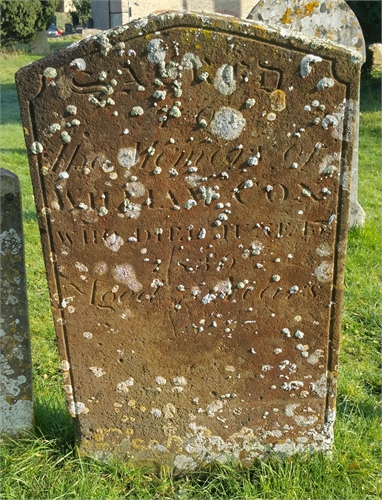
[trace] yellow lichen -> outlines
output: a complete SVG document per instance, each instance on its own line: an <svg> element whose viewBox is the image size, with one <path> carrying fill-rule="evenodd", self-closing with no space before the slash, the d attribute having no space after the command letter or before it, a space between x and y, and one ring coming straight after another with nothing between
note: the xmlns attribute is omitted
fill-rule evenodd
<svg viewBox="0 0 382 500"><path fill-rule="evenodd" d="M284 91L280 90L275 90L275 91L271 93L269 97L270 97L271 106L272 110L277 111L282 111L286 106L286 95Z"/></svg>
<svg viewBox="0 0 382 500"><path fill-rule="evenodd" d="M145 444L144 440L143 440L139 438L136 438L131 441L131 446L133 449L138 451L146 448L146 444Z"/></svg>
<svg viewBox="0 0 382 500"><path fill-rule="evenodd" d="M290 15L291 13L291 9L289 8L287 8L282 18L282 23L285 24L291 24L292 20Z"/></svg>
<svg viewBox="0 0 382 500"><path fill-rule="evenodd" d="M312 14L315 8L319 6L319 2L316 0L315 1L309 2L305 7L305 15L307 15Z"/></svg>

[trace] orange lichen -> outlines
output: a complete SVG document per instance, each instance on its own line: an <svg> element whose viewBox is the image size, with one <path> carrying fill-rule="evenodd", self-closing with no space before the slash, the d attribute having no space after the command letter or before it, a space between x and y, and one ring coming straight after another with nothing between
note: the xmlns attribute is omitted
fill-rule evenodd
<svg viewBox="0 0 382 500"><path fill-rule="evenodd" d="M282 18L282 23L285 24L291 24L292 20L290 15L291 13L291 9L289 8L287 8Z"/></svg>
<svg viewBox="0 0 382 500"><path fill-rule="evenodd" d="M314 8L315 8L319 6L319 2L316 0L315 1L309 2L305 7L305 15L308 15L313 13Z"/></svg>

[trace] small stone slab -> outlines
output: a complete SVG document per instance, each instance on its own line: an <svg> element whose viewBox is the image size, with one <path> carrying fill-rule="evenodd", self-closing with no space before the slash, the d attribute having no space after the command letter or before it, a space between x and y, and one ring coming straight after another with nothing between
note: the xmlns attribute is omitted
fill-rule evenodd
<svg viewBox="0 0 382 500"><path fill-rule="evenodd" d="M332 443L338 354L353 142L355 138L361 56L355 51L328 42L234 18L183 13L170 13L148 17L75 44L66 50L21 69L16 76L68 402L81 452L98 457L118 456L173 465L179 472L213 460L238 460L245 464L273 452L284 456L307 450L329 450Z"/></svg>
<svg viewBox="0 0 382 500"><path fill-rule="evenodd" d="M33 412L32 380L28 310L24 253L24 244L22 224L21 193L18 177L8 170L0 169L0 433L17 438L18 434L33 430Z"/></svg>

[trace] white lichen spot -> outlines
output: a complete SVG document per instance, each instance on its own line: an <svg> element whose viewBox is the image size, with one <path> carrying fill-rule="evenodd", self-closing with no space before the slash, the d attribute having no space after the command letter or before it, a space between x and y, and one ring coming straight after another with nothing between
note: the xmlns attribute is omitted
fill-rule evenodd
<svg viewBox="0 0 382 500"><path fill-rule="evenodd" d="M61 137L64 143L70 143L71 141L71 136L67 133L69 132L64 131L61 133Z"/></svg>
<svg viewBox="0 0 382 500"><path fill-rule="evenodd" d="M22 244L23 246L22 240L17 233L15 229L11 228L9 231L5 231L0 234L0 255L5 255L9 253L16 255L22 250Z"/></svg>
<svg viewBox="0 0 382 500"><path fill-rule="evenodd" d="M75 265L76 268L81 272L85 273L89 271L88 267L83 264L80 262L76 262Z"/></svg>
<svg viewBox="0 0 382 500"><path fill-rule="evenodd" d="M155 379L156 384L161 385L165 385L167 381L164 377L159 376L158 375Z"/></svg>
<svg viewBox="0 0 382 500"><path fill-rule="evenodd" d="M63 371L68 371L70 369L70 365L68 361L66 360L62 360L60 364L62 372Z"/></svg>
<svg viewBox="0 0 382 500"><path fill-rule="evenodd" d="M147 48L148 54L148 60L151 62L155 63L159 63L165 60L166 54L166 49L161 47L163 40L161 39L156 38L149 41Z"/></svg>
<svg viewBox="0 0 382 500"><path fill-rule="evenodd" d="M179 377L175 377L172 382L175 386L185 386L187 385L187 381L185 377L181 376L177 376Z"/></svg>
<svg viewBox="0 0 382 500"><path fill-rule="evenodd" d="M189 70L195 69L199 69L202 65L202 64L199 57L193 53L185 53L183 57L181 63L184 69Z"/></svg>
<svg viewBox="0 0 382 500"><path fill-rule="evenodd" d="M289 329L288 328L284 328L281 330L284 335L289 338L291 337L291 333Z"/></svg>
<svg viewBox="0 0 382 500"><path fill-rule="evenodd" d="M69 66L71 67L75 67L79 70L81 71L85 71L86 69L86 62L81 58L77 58L72 61L71 61Z"/></svg>
<svg viewBox="0 0 382 500"><path fill-rule="evenodd" d="M128 379L117 384L116 389L117 392L120 393L128 393L129 391L129 387L132 387L134 384L134 380L132 377L128 378Z"/></svg>
<svg viewBox="0 0 382 500"><path fill-rule="evenodd" d="M223 64L217 71L214 81L214 85L216 89L220 91L220 93L227 96L232 94L236 89L236 84L234 70L233 66L227 64Z"/></svg>
<svg viewBox="0 0 382 500"><path fill-rule="evenodd" d="M175 407L172 403L167 403L162 409L163 414L164 418L169 419L173 419L175 416L177 412L176 408Z"/></svg>
<svg viewBox="0 0 382 500"><path fill-rule="evenodd" d="M317 88L318 90L322 90L326 88L331 88L333 87L335 83L333 79L332 78L324 77L317 83Z"/></svg>
<svg viewBox="0 0 382 500"><path fill-rule="evenodd" d="M167 92L164 90L157 90L151 95L156 99L165 100Z"/></svg>
<svg viewBox="0 0 382 500"><path fill-rule="evenodd" d="M43 73L44 77L51 79L56 78L57 76L57 71L55 68L51 67L47 67L44 71Z"/></svg>
<svg viewBox="0 0 382 500"><path fill-rule="evenodd" d="M315 269L314 273L318 281L323 282L329 282L332 280L333 272L333 264L329 262L325 261L324 261Z"/></svg>
<svg viewBox="0 0 382 500"><path fill-rule="evenodd" d="M199 239L204 239L206 236L207 232L205 228L202 228L199 233L198 236Z"/></svg>
<svg viewBox="0 0 382 500"><path fill-rule="evenodd" d="M142 116L144 113L144 111L142 107L140 106L134 106L131 110L131 115L134 116Z"/></svg>
<svg viewBox="0 0 382 500"><path fill-rule="evenodd" d="M255 105L256 101L254 98L250 98L246 100L245 105L246 108L249 109L253 107Z"/></svg>
<svg viewBox="0 0 382 500"><path fill-rule="evenodd" d="M260 154L258 153L252 156L253 157L248 158L247 163L247 165L251 166L255 166L258 165L259 161Z"/></svg>
<svg viewBox="0 0 382 500"><path fill-rule="evenodd" d="M160 409L154 408L152 409L151 409L150 413L157 418L160 418L162 415L162 411Z"/></svg>
<svg viewBox="0 0 382 500"><path fill-rule="evenodd" d="M142 183L138 182L130 182L125 185L125 189L129 196L135 198L139 198L144 196L146 192L146 188L145 187Z"/></svg>
<svg viewBox="0 0 382 500"><path fill-rule="evenodd" d="M304 78L306 78L311 72L312 71L311 64L314 63L322 62L322 58L321 57L310 54L308 54L302 58L300 65L300 75Z"/></svg>
<svg viewBox="0 0 382 500"><path fill-rule="evenodd" d="M233 140L238 138L242 132L246 124L246 121L241 112L229 107L221 107L215 114L211 123L211 132L221 138L225 140Z"/></svg>
<svg viewBox="0 0 382 500"><path fill-rule="evenodd" d="M322 127L327 131L330 126L334 127L336 127L339 125L339 121L337 116L328 114L322 119L321 123Z"/></svg>
<svg viewBox="0 0 382 500"><path fill-rule="evenodd" d="M311 390L316 393L318 397L325 398L327 394L327 379L325 375L326 374L323 374L320 379L316 381L311 383L310 386Z"/></svg>
<svg viewBox="0 0 382 500"><path fill-rule="evenodd" d="M126 263L121 265L115 264L112 271L112 275L117 282L125 284L134 292L138 293L144 287L137 279L132 265Z"/></svg>
<svg viewBox="0 0 382 500"><path fill-rule="evenodd" d="M77 107L73 105L68 105L66 109L67 112L72 115L76 115L77 113Z"/></svg>
<svg viewBox="0 0 382 500"><path fill-rule="evenodd" d="M309 364L313 365L318 363L321 357L324 357L324 354L322 349L316 349L314 353L309 355L306 360Z"/></svg>
<svg viewBox="0 0 382 500"><path fill-rule="evenodd" d="M43 147L41 143L37 141L36 141L34 142L33 142L30 148L32 154L38 155L36 154L41 154L43 151Z"/></svg>
<svg viewBox="0 0 382 500"><path fill-rule="evenodd" d="M89 339L93 338L93 334L90 332L84 332L83 335L85 338L91 340Z"/></svg>
<svg viewBox="0 0 382 500"><path fill-rule="evenodd" d="M98 378L99 378L106 374L105 373L102 368L93 366L91 367L89 367L89 369L93 374L95 376Z"/></svg>
<svg viewBox="0 0 382 500"><path fill-rule="evenodd" d="M122 237L117 234L117 233L113 232L113 233L105 235L103 238L104 243L106 247L110 250L114 252L118 252L122 245L124 245L124 241Z"/></svg>
<svg viewBox="0 0 382 500"><path fill-rule="evenodd" d="M59 124L55 123L51 125L48 129L51 134L55 133L56 132L61 130L61 126Z"/></svg>
<svg viewBox="0 0 382 500"><path fill-rule="evenodd" d="M174 105L169 112L169 115L175 118L177 118L181 116L181 111L178 106Z"/></svg>
<svg viewBox="0 0 382 500"><path fill-rule="evenodd" d="M106 207L103 206L99 208L98 213L99 216L102 217L108 214L109 211L108 210Z"/></svg>
<svg viewBox="0 0 382 500"><path fill-rule="evenodd" d="M139 159L138 153L135 147L128 147L127 148L123 148L119 150L118 157L118 162L121 166L126 168L129 169L138 163Z"/></svg>
<svg viewBox="0 0 382 500"><path fill-rule="evenodd" d="M212 417L214 416L216 412L217 412L223 408L223 402L220 400L216 400L206 406L206 412L207 416Z"/></svg>
<svg viewBox="0 0 382 500"><path fill-rule="evenodd" d="M89 410L84 403L80 402L74 402L71 406L71 414L77 415L90 413L89 412Z"/></svg>
<svg viewBox="0 0 382 500"><path fill-rule="evenodd" d="M320 256L320 257L324 257L332 255L332 250L327 243L322 243L316 250L316 254Z"/></svg>
<svg viewBox="0 0 382 500"><path fill-rule="evenodd" d="M201 299L201 303L205 305L206 305L212 302L216 299L216 295L212 294L207 294Z"/></svg>

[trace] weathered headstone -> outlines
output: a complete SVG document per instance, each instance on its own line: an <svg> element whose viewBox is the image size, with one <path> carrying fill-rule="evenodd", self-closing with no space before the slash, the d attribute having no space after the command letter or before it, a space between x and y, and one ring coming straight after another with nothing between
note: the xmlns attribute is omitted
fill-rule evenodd
<svg viewBox="0 0 382 500"><path fill-rule="evenodd" d="M73 26L71 23L65 23L65 35L68 35L73 34L74 31Z"/></svg>
<svg viewBox="0 0 382 500"><path fill-rule="evenodd" d="M50 54L50 48L48 40L46 31L41 31L43 32L37 32L36 35L30 44L31 48L31 53L34 54L42 55L46 55Z"/></svg>
<svg viewBox="0 0 382 500"><path fill-rule="evenodd" d="M378 73L382 73L382 44L380 43L375 43L368 46L368 49L371 54L371 71L377 72Z"/></svg>
<svg viewBox="0 0 382 500"><path fill-rule="evenodd" d="M293 0L276 0L268 1L260 0L247 17L256 21L261 21L287 29L291 29L312 37L318 37L325 41L331 41L358 51L364 63L366 59L366 50L362 30L357 18L345 0ZM353 157L350 208L349 229L364 225L366 215L358 200L358 144L359 114L357 109L357 133L354 142L355 153Z"/></svg>
<svg viewBox="0 0 382 500"><path fill-rule="evenodd" d="M182 13L168 13L143 19L83 41L62 52L21 69L16 77L70 414L74 417L80 451L99 457L114 455L172 464L180 471L210 460L238 459L244 463L271 453L290 454L304 450L328 450L332 443L345 250L349 207L349 185L356 128L360 63L359 53L338 45L227 17Z"/></svg>
<svg viewBox="0 0 382 500"><path fill-rule="evenodd" d="M29 330L24 253L21 204L21 194L19 181L16 175L4 169L0 169L0 433L15 437L20 433L32 430L33 426L33 413L32 380Z"/></svg>

